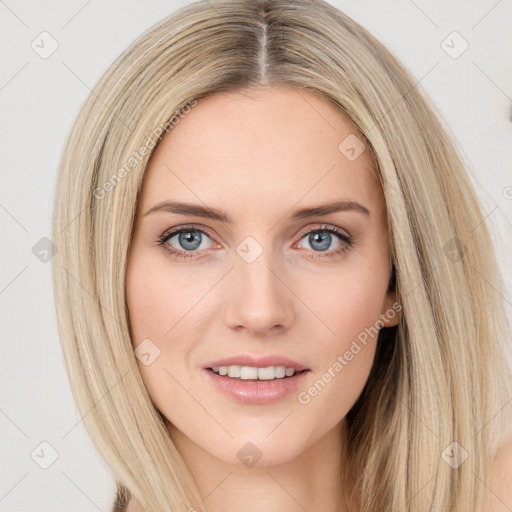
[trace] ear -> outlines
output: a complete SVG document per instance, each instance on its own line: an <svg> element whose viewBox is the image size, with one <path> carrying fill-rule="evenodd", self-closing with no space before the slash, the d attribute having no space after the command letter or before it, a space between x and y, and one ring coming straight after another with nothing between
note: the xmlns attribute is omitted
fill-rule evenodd
<svg viewBox="0 0 512 512"><path fill-rule="evenodd" d="M390 278L383 305L383 308L379 317L382 327L392 327L398 325L402 315L402 305L397 300L396 282L394 265L392 265Z"/></svg>

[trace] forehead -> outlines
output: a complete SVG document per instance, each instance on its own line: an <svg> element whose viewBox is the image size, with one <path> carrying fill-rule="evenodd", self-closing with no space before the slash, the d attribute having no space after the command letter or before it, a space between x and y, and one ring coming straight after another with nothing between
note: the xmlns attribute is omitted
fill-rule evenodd
<svg viewBox="0 0 512 512"><path fill-rule="evenodd" d="M363 142L355 127L335 105L315 93L286 86L274 86L246 92L217 93L202 99L163 138L155 150L146 170L140 201L144 211L159 201L171 199L202 201L224 209L243 207L250 198L251 205L263 208L278 204L294 204L302 198L305 203L346 198L382 204L380 186L368 147L355 159L347 157L346 148ZM354 148L359 152L361 146Z"/></svg>

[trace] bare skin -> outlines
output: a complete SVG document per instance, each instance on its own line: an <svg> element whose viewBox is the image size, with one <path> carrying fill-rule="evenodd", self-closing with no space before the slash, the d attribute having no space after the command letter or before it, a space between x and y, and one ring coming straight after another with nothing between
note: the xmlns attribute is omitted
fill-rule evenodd
<svg viewBox="0 0 512 512"><path fill-rule="evenodd" d="M390 259L384 197L367 148L352 161L337 146L356 130L335 106L312 93L281 86L257 89L251 93L223 93L203 98L158 145L147 169L138 205L127 271L127 297L135 347L148 337L161 353L148 367L137 361L148 392L167 421L170 434L194 476L207 506L214 512L319 510L330 512L344 510L344 490L339 481L346 430L346 415L363 390L373 363L377 337L373 333L339 372L332 365L351 348L362 332L381 323L386 327L398 324L399 313L394 314L395 292L386 293L390 275ZM208 361L243 353L258 356L273 354L289 357L311 369L300 389L271 404L245 404L228 397L210 383L203 368ZM223 209L234 223L180 213L158 212L145 214L158 203L170 200ZM362 205L370 215L355 208L293 220L293 210L342 200ZM263 251L249 264L236 250L249 235ZM250 441L262 455L253 467L246 466L236 454ZM331 380L307 404L299 400L330 368ZM156 241L172 228L190 225L189 234L173 235L160 246ZM186 253L186 258L177 259L163 247ZM324 232L325 227L337 228L350 242L334 233ZM134 502L129 512L138 510Z"/></svg>
<svg viewBox="0 0 512 512"><path fill-rule="evenodd" d="M488 493L488 503L485 512L510 512L512 509L512 433L509 433L500 444L498 451L491 464L490 482L487 488Z"/></svg>

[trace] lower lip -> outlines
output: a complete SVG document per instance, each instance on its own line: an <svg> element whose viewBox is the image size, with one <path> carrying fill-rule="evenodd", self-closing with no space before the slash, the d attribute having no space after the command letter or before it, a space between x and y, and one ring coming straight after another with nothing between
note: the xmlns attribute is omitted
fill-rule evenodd
<svg viewBox="0 0 512 512"><path fill-rule="evenodd" d="M270 380L253 381L236 379L225 376L221 376L208 369L203 369L207 376L216 387L230 397L240 402L250 404L266 404L275 402L295 391L302 385L310 372L310 370L303 371L290 377Z"/></svg>

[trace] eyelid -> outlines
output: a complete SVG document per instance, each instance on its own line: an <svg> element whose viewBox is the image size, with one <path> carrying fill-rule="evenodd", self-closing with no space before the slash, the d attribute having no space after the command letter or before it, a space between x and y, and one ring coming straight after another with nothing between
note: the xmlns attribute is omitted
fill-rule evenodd
<svg viewBox="0 0 512 512"><path fill-rule="evenodd" d="M301 229L296 236L298 236L301 238L313 231L327 230L331 230L336 233L344 236L348 239L352 239L352 235L349 232L342 228L337 227L337 226L325 223L320 223L320 225L313 223L313 225L318 225L317 227L313 227L310 225L306 227Z"/></svg>

